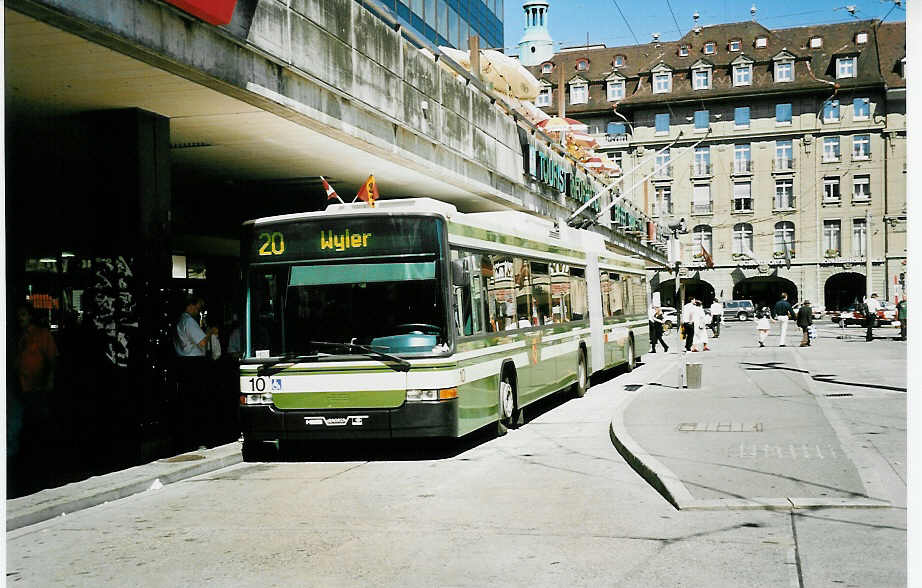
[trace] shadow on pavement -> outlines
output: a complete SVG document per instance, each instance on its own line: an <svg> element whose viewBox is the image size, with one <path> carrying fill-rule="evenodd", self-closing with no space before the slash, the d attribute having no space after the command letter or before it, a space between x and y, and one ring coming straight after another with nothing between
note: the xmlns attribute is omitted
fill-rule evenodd
<svg viewBox="0 0 922 588"><path fill-rule="evenodd" d="M777 370L789 371L807 374L815 381L823 383L878 389L889 390L901 392L907 392L907 388L877 384L861 383L835 379L836 375L826 374L813 375L807 370L790 367L778 362L752 363L754 362L740 362L740 365L751 366L742 368L749 371L759 371L772 369Z"/></svg>

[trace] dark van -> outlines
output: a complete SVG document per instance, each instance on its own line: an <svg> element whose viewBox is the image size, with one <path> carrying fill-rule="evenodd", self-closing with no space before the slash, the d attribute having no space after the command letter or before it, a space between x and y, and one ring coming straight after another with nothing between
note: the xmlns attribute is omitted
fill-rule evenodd
<svg viewBox="0 0 922 588"><path fill-rule="evenodd" d="M752 301L748 300L732 300L723 303L723 320L748 320L755 315L755 307Z"/></svg>

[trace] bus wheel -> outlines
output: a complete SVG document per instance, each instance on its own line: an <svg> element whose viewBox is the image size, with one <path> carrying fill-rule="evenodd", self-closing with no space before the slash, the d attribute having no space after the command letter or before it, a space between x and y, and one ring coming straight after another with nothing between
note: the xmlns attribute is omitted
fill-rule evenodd
<svg viewBox="0 0 922 588"><path fill-rule="evenodd" d="M499 398L497 434L499 436L505 435L509 429L515 427L517 411L516 406L516 396L512 378L508 372L504 372L499 385Z"/></svg>
<svg viewBox="0 0 922 588"><path fill-rule="evenodd" d="M577 370L577 380L575 386L575 397L584 397L590 385L586 361L585 352L580 349Z"/></svg>
<svg viewBox="0 0 922 588"><path fill-rule="evenodd" d="M633 337L629 337L628 340L627 357L626 368L626 372L631 372L636 366L636 358L635 354L634 341Z"/></svg>

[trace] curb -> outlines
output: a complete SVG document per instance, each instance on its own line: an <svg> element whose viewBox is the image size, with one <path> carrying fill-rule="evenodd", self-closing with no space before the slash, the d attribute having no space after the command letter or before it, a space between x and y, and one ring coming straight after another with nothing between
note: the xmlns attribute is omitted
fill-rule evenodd
<svg viewBox="0 0 922 588"><path fill-rule="evenodd" d="M171 462L166 459L156 461L59 487L40 491L31 495L8 500L6 506L8 532L81 510L150 490L156 489L165 485L210 472L242 462L239 441L225 445L176 457L187 457L184 461Z"/></svg>
<svg viewBox="0 0 922 588"><path fill-rule="evenodd" d="M870 498L758 497L747 499L718 499L704 500L694 499L691 494L679 477L654 457L646 452L629 434L623 420L624 411L647 386L643 385L633 391L628 391L614 407L614 415L611 422L609 432L612 444L633 470L678 510L695 510L708 511L731 510L803 510L827 508L888 508L893 505L887 500ZM671 363L657 375L657 381L668 370L675 366Z"/></svg>

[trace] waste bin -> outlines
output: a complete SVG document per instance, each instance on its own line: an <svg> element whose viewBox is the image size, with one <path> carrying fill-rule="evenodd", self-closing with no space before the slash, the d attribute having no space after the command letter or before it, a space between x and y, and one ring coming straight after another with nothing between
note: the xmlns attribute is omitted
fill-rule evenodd
<svg viewBox="0 0 922 588"><path fill-rule="evenodd" d="M702 363L686 363L686 384L688 389L700 389L702 384Z"/></svg>

